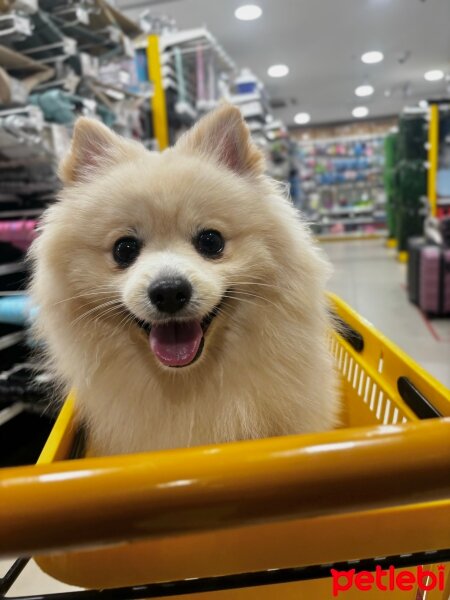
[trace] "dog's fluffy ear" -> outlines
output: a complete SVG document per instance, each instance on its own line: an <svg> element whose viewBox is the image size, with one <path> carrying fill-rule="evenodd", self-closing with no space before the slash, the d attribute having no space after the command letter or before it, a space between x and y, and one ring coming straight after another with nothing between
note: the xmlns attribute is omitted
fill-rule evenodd
<svg viewBox="0 0 450 600"><path fill-rule="evenodd" d="M265 168L264 158L261 152L251 140L250 132L243 118L239 109L229 104L224 104L204 117L190 130L180 138L176 145L176 149L186 153L193 153L202 155L206 158L212 158L239 174L262 174Z"/></svg>
<svg viewBox="0 0 450 600"><path fill-rule="evenodd" d="M81 117L76 121L70 150L60 163L59 170L59 176L63 183L67 184L88 181L95 177L99 170L136 156L142 149L139 144L121 137L97 120Z"/></svg>

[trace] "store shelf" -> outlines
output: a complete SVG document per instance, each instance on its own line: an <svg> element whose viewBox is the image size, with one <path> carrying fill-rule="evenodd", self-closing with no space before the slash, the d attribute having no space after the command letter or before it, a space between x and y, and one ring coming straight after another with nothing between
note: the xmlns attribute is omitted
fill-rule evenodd
<svg viewBox="0 0 450 600"><path fill-rule="evenodd" d="M16 262L4 264L0 264L0 276L3 276L15 273L21 272L25 270L25 263L21 261L17 262Z"/></svg>
<svg viewBox="0 0 450 600"><path fill-rule="evenodd" d="M316 239L322 242L330 242L355 241L362 240L385 239L387 236L387 230L381 229L375 232L369 233L363 231L349 232L345 232L337 234L315 234Z"/></svg>
<svg viewBox="0 0 450 600"><path fill-rule="evenodd" d="M347 207L336 207L331 210L321 209L320 211L320 215L330 216L346 214L351 214L372 213L376 207L372 206L365 207L363 206L349 206Z"/></svg>
<svg viewBox="0 0 450 600"><path fill-rule="evenodd" d="M382 219L378 220L373 218L369 219L360 217L362 218L355 218L339 219L330 221L320 220L315 222L314 224L320 227L324 227L325 226L329 227L333 226L337 224L348 225L374 225L379 224L384 222Z"/></svg>
<svg viewBox="0 0 450 600"><path fill-rule="evenodd" d="M315 182L313 186L310 187L308 191L311 191L312 189L319 190L333 189L340 188L338 189L352 188L361 189L371 187L383 188L381 181L358 181L347 181L339 183L327 184L322 184ZM304 183L308 183L312 180L305 180Z"/></svg>
<svg viewBox="0 0 450 600"><path fill-rule="evenodd" d="M25 331L20 331L12 333L0 337L0 351L4 350L12 346L21 342L25 341L26 336Z"/></svg>
<svg viewBox="0 0 450 600"><path fill-rule="evenodd" d="M24 404L20 403L14 403L13 405L3 409L4 410L0 410L0 427L14 418L23 412L25 408Z"/></svg>
<svg viewBox="0 0 450 600"><path fill-rule="evenodd" d="M0 219L15 218L29 217L40 216L46 208L32 208L34 209L12 210L0 211Z"/></svg>

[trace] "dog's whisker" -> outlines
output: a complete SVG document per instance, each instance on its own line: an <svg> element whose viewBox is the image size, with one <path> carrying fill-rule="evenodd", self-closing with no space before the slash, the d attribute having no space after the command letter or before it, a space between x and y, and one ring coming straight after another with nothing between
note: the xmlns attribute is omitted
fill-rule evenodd
<svg viewBox="0 0 450 600"><path fill-rule="evenodd" d="M109 317L115 316L115 312L118 315L122 314L123 309L120 305L118 306L115 305L102 312L101 314L96 317L94 321L94 325L96 325L98 321L102 319L107 315L109 315Z"/></svg>
<svg viewBox="0 0 450 600"><path fill-rule="evenodd" d="M224 296L226 298L232 299L237 301L244 302L253 306L258 306L258 303L250 300L239 297L228 295Z"/></svg>
<svg viewBox="0 0 450 600"><path fill-rule="evenodd" d="M253 293L235 289L233 289L233 294L244 295L248 297L253 297L268 303L271 304L277 308L278 308L277 304L271 300L262 296Z"/></svg>
<svg viewBox="0 0 450 600"><path fill-rule="evenodd" d="M94 299L90 301L79 306L78 308L80 309L94 305L96 301L96 299ZM115 301L119 303L121 303L121 302L120 298L112 298L111 301Z"/></svg>
<svg viewBox="0 0 450 600"><path fill-rule="evenodd" d="M95 295L100 294L111 293L111 290L115 290L117 294L117 285L110 283L108 284L104 284L97 287L96 290L80 292L79 294L73 296L59 301L53 304L56 305L61 304L61 303L69 301L73 299L82 298L86 296Z"/></svg>
<svg viewBox="0 0 450 600"><path fill-rule="evenodd" d="M83 313L70 323L71 326L73 326L78 322L85 318L94 312L98 310L100 310L109 306L112 304L119 304L119 301L115 300L111 300L107 302L106 302L95 307Z"/></svg>
<svg viewBox="0 0 450 600"><path fill-rule="evenodd" d="M280 289L279 285L265 283L256 281L229 281L227 282L231 285L248 285L264 287L268 287L274 289Z"/></svg>
<svg viewBox="0 0 450 600"><path fill-rule="evenodd" d="M121 328L126 328L127 326L129 330L129 328L135 321L132 315L125 313L125 315L117 325L116 325L111 333L111 337L115 336L117 332L119 332Z"/></svg>

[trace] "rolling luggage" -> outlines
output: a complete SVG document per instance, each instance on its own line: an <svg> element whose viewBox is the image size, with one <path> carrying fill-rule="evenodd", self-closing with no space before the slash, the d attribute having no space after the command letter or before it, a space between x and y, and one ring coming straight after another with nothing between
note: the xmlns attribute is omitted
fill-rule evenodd
<svg viewBox="0 0 450 600"><path fill-rule="evenodd" d="M438 246L426 246L421 251L419 280L419 305L422 310L427 313L440 316L450 314L450 249L441 248Z"/></svg>

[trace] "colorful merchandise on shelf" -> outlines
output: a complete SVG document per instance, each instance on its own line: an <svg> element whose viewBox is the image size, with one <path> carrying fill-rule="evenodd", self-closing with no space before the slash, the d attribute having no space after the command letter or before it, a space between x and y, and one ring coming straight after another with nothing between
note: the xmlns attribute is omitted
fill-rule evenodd
<svg viewBox="0 0 450 600"><path fill-rule="evenodd" d="M367 231L384 225L385 215L384 209L385 201L382 180L384 159L383 154L383 137L366 135L359 138L347 138L298 143L298 153L303 194L305 198L303 210L317 233L334 233L358 230Z"/></svg>

